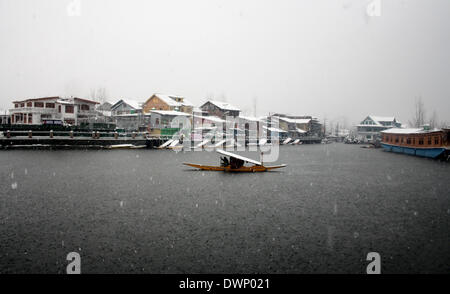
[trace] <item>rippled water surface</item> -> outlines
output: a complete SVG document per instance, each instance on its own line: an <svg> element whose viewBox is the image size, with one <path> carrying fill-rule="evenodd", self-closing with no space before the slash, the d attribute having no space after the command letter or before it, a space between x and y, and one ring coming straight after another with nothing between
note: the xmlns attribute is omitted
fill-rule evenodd
<svg viewBox="0 0 450 294"><path fill-rule="evenodd" d="M81 253L81 273L366 273L366 253L373 251L381 253L383 273L448 272L450 261L450 165L443 162L343 144L282 146L278 163L288 163L287 169L265 173L241 174L196 171L181 165L182 161L218 164L218 156L211 152L179 152L155 150L0 150L0 273L65 273L67 253L74 251ZM258 154L244 153L256 159Z"/></svg>

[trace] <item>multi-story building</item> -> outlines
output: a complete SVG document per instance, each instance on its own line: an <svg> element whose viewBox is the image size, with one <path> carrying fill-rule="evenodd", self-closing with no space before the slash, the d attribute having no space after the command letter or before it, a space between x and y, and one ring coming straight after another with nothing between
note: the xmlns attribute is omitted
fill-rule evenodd
<svg viewBox="0 0 450 294"><path fill-rule="evenodd" d="M203 105L199 107L204 111L208 113L209 115L216 116L220 118L225 119L227 116L238 117L241 110L238 108L228 103L224 102L209 100L203 104Z"/></svg>
<svg viewBox="0 0 450 294"><path fill-rule="evenodd" d="M143 104L142 108L144 113L149 113L154 110L174 111L178 111L186 113L192 113L194 105L188 100L182 96L174 95L154 94Z"/></svg>
<svg viewBox="0 0 450 294"><path fill-rule="evenodd" d="M135 114L140 113L142 112L142 108L141 104L137 101L129 99L120 99L120 100L113 104L110 108L110 109L112 116L130 114Z"/></svg>
<svg viewBox="0 0 450 294"><path fill-rule="evenodd" d="M381 131L392 128L401 128L401 123L394 117L384 117L369 115L359 124L357 126L357 134L362 140L367 141L373 140L379 137Z"/></svg>
<svg viewBox="0 0 450 294"><path fill-rule="evenodd" d="M288 132L288 136L294 139L304 137L306 136L311 137L315 137L319 138L323 137L322 125L318 119L311 116L296 116L281 114L274 114L274 116L278 117L279 121L279 125L282 130Z"/></svg>
<svg viewBox="0 0 450 294"><path fill-rule="evenodd" d="M46 120L60 120L68 124L75 125L79 125L80 123L87 122L96 117L96 113L95 108L98 102L86 99L74 97L66 98L56 96L54 97L32 98L13 102L14 108L10 109L11 124L41 124Z"/></svg>

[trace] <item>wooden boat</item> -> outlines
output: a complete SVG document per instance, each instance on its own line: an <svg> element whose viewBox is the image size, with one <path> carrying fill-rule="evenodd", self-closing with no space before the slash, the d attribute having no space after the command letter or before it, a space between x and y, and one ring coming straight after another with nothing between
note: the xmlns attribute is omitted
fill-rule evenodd
<svg viewBox="0 0 450 294"><path fill-rule="evenodd" d="M449 146L450 130L446 129L438 130L439 129L429 130L427 128L421 129L418 128L414 129L409 129L393 128L387 130L381 131L382 138L381 145L385 150L400 153L424 157L435 158L448 154L450 149Z"/></svg>
<svg viewBox="0 0 450 294"><path fill-rule="evenodd" d="M215 150L221 154L229 157L230 159L225 161L230 164L223 164L219 166L213 166L205 165L190 163L182 163L185 165L203 170L212 171L238 172L263 172L274 169L282 168L288 166L284 164L275 166L264 166L263 163L252 159L219 149ZM244 162L252 163L254 166L244 166Z"/></svg>

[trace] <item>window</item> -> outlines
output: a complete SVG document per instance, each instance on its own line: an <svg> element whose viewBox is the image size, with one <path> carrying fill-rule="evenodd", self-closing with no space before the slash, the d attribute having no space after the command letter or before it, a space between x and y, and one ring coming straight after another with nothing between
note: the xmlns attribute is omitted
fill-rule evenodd
<svg viewBox="0 0 450 294"><path fill-rule="evenodd" d="M428 145L430 145L432 144L432 138L430 137L428 137L428 143L427 141Z"/></svg>
<svg viewBox="0 0 450 294"><path fill-rule="evenodd" d="M412 140L412 144L415 145L416 143L416 139L414 137Z"/></svg>
<svg viewBox="0 0 450 294"><path fill-rule="evenodd" d="M159 125L159 118L156 118L155 120L155 124L158 125Z"/></svg>
<svg viewBox="0 0 450 294"><path fill-rule="evenodd" d="M30 112L28 115L28 123L31 124L32 124L32 115Z"/></svg>
<svg viewBox="0 0 450 294"><path fill-rule="evenodd" d="M32 102L27 102L26 106L27 104L27 107L32 107Z"/></svg>
<svg viewBox="0 0 450 294"><path fill-rule="evenodd" d="M398 136L396 136L395 141L397 144L399 141L399 140Z"/></svg>
<svg viewBox="0 0 450 294"><path fill-rule="evenodd" d="M18 108L19 106L19 104L15 104L15 108Z"/></svg>
<svg viewBox="0 0 450 294"><path fill-rule="evenodd" d="M45 106L45 108L55 108L55 103L46 103Z"/></svg>
<svg viewBox="0 0 450 294"><path fill-rule="evenodd" d="M400 141L403 145L404 140L403 136L402 136Z"/></svg>
<svg viewBox="0 0 450 294"><path fill-rule="evenodd" d="M434 140L435 145L439 145L439 137L435 137Z"/></svg>
<svg viewBox="0 0 450 294"><path fill-rule="evenodd" d="M25 105L25 103L21 103L20 106L21 107L23 108Z"/></svg>
<svg viewBox="0 0 450 294"><path fill-rule="evenodd" d="M407 138L407 143L408 145L411 144L411 138Z"/></svg>
<svg viewBox="0 0 450 294"><path fill-rule="evenodd" d="M72 105L66 105L65 108L65 113L74 113L74 106Z"/></svg>
<svg viewBox="0 0 450 294"><path fill-rule="evenodd" d="M44 103L42 102L34 102L34 106L39 108L43 108L44 107Z"/></svg>
<svg viewBox="0 0 450 294"><path fill-rule="evenodd" d="M423 145L424 144L424 140L423 137L421 138L419 138L419 145Z"/></svg>
<svg viewBox="0 0 450 294"><path fill-rule="evenodd" d="M58 112L61 113L61 105L58 105Z"/></svg>
<svg viewBox="0 0 450 294"><path fill-rule="evenodd" d="M89 111L90 109L89 105L83 104L81 106L81 110Z"/></svg>

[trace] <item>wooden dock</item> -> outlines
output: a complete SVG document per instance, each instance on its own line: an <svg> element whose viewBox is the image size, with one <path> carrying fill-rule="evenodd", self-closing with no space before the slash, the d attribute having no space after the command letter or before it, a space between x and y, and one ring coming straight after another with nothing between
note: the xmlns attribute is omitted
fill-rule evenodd
<svg viewBox="0 0 450 294"><path fill-rule="evenodd" d="M150 136L144 133L135 133L121 134L109 132L109 133L94 132L90 133L86 132L56 132L52 133L48 132L19 132L15 131L3 135L0 139L0 147L4 149L14 148L41 147L62 147L85 148L104 148L116 145L129 144L136 146L144 146L147 148L156 148L171 138L167 136Z"/></svg>

